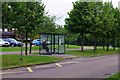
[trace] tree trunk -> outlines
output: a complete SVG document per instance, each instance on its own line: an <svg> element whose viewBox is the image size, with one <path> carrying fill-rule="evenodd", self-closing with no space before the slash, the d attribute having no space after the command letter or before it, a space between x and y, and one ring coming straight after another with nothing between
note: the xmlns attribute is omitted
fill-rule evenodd
<svg viewBox="0 0 120 80"><path fill-rule="evenodd" d="M113 45L113 50L115 50L115 38L113 38L113 44L112 47Z"/></svg>
<svg viewBox="0 0 120 80"><path fill-rule="evenodd" d="M82 38L81 45L81 51L83 52L84 40L84 34L82 34Z"/></svg>
<svg viewBox="0 0 120 80"><path fill-rule="evenodd" d="M103 36L103 49L105 49L105 38Z"/></svg>
<svg viewBox="0 0 120 80"><path fill-rule="evenodd" d="M9 31L12 32L12 28L9 28Z"/></svg>
<svg viewBox="0 0 120 80"><path fill-rule="evenodd" d="M8 27L7 31L10 32L10 29Z"/></svg>
<svg viewBox="0 0 120 80"><path fill-rule="evenodd" d="M23 57L23 52L22 54L23 50L23 46L21 46L21 60L20 58L21 62L23 60L22 55ZM22 33L21 31L20 36L21 41L23 44L23 40Z"/></svg>
<svg viewBox="0 0 120 80"><path fill-rule="evenodd" d="M107 51L109 51L109 38L107 38Z"/></svg>
<svg viewBox="0 0 120 80"><path fill-rule="evenodd" d="M95 36L94 38L94 53L95 53L97 49L96 42L97 44L96 40L97 41Z"/></svg>
<svg viewBox="0 0 120 80"><path fill-rule="evenodd" d="M30 37L30 52L29 52L31 55L32 45L32 39Z"/></svg>
<svg viewBox="0 0 120 80"><path fill-rule="evenodd" d="M68 39L67 48L69 48L69 36Z"/></svg>
<svg viewBox="0 0 120 80"><path fill-rule="evenodd" d="M5 30L3 27L2 29L3 33Z"/></svg>
<svg viewBox="0 0 120 80"><path fill-rule="evenodd" d="M26 36L25 47L25 55L27 55L27 47L28 39L27 41L28 37L28 32L26 30Z"/></svg>

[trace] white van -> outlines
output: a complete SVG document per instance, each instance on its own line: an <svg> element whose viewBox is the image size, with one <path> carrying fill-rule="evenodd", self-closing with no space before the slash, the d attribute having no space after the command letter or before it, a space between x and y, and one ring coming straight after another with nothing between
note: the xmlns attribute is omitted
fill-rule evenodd
<svg viewBox="0 0 120 80"><path fill-rule="evenodd" d="M6 41L4 41L4 40L0 38L0 46L10 46L10 43Z"/></svg>

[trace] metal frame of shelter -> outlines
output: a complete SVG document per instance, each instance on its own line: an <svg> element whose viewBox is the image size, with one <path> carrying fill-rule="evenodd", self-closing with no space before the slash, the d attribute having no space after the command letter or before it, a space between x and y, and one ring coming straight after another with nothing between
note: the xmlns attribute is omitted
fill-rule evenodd
<svg viewBox="0 0 120 80"><path fill-rule="evenodd" d="M59 34L45 33L39 33L39 38L42 43L43 43L44 40L47 40L48 42L49 50L49 54L65 54L65 35L63 34ZM46 54L44 53L45 51L44 49L44 52L41 52L42 48L42 44L40 45L41 49L39 47L39 54ZM48 53L47 52L47 54L48 54Z"/></svg>

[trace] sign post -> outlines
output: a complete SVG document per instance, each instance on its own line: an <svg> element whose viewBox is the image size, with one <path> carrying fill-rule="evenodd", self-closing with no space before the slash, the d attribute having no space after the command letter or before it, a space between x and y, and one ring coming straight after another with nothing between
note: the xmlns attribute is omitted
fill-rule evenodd
<svg viewBox="0 0 120 80"><path fill-rule="evenodd" d="M21 56L20 60L22 61L23 60L22 55L23 55L22 52L22 44L21 47ZM20 36L21 40L21 44L23 40L22 41L23 38L21 37L23 37L21 32Z"/></svg>

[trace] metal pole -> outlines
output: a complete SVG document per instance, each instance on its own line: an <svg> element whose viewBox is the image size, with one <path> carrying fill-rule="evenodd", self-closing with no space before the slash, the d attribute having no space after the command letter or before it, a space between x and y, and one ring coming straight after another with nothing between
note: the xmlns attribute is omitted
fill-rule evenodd
<svg viewBox="0 0 120 80"><path fill-rule="evenodd" d="M52 56L52 34L49 35L51 35L51 39L50 43L51 49L50 53Z"/></svg>
<svg viewBox="0 0 120 80"><path fill-rule="evenodd" d="M65 48L66 50L65 43L65 35L63 35L63 37L64 41L63 39L64 47L64 55L65 53Z"/></svg>
<svg viewBox="0 0 120 80"><path fill-rule="evenodd" d="M39 45L39 55L41 50L40 49L40 47L41 45ZM40 39L41 33L40 35L39 33L39 41Z"/></svg>
<svg viewBox="0 0 120 80"><path fill-rule="evenodd" d="M21 47L21 60L20 58L21 62L23 60L22 57L22 44ZM22 32L21 34L21 44L22 42Z"/></svg>
<svg viewBox="0 0 120 80"><path fill-rule="evenodd" d="M57 35L58 37L58 54L60 53L59 49L60 51L59 46L60 46L59 43L60 45L59 38L59 34Z"/></svg>
<svg viewBox="0 0 120 80"><path fill-rule="evenodd" d="M53 52L55 55L55 35L54 33L53 44Z"/></svg>

